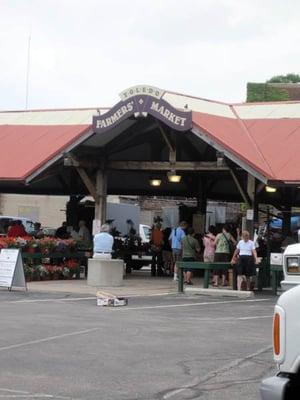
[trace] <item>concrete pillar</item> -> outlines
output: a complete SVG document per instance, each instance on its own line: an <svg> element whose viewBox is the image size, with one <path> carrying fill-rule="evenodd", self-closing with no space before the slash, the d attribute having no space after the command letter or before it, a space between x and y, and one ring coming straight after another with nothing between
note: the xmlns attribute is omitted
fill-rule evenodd
<svg viewBox="0 0 300 400"><path fill-rule="evenodd" d="M123 260L107 260L94 258L90 258L88 261L88 268L87 285L91 286L100 287L114 287L121 286L123 282L124 268L124 264Z"/></svg>

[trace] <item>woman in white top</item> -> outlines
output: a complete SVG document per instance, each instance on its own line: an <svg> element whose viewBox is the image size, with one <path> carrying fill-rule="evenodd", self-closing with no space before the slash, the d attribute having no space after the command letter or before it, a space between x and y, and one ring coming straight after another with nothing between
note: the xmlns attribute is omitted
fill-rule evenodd
<svg viewBox="0 0 300 400"><path fill-rule="evenodd" d="M238 261L236 269L237 271L237 284L238 290L242 290L242 282L246 280L247 286L247 290L253 289L253 283L250 278L256 274L256 269L255 264L257 264L257 255L254 242L250 240L250 236L248 231L242 231L242 239L238 243L235 251L232 258L232 264L234 264L237 256L238 256Z"/></svg>

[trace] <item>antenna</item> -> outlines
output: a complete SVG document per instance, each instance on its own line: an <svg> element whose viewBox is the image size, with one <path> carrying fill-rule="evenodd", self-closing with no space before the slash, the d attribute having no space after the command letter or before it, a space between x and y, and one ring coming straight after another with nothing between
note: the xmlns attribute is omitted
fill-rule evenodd
<svg viewBox="0 0 300 400"><path fill-rule="evenodd" d="M29 83L30 65L30 56L31 38L31 27L30 30L28 40L27 60L27 64L26 79L26 96L25 107L26 111L28 109L29 91Z"/></svg>

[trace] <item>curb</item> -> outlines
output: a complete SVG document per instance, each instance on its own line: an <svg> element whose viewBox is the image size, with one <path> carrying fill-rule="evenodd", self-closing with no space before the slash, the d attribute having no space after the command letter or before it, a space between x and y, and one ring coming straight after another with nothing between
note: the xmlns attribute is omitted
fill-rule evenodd
<svg viewBox="0 0 300 400"><path fill-rule="evenodd" d="M253 298L254 296L254 292L233 290L208 288L209 289L203 288L191 288L189 287L184 289L184 293L186 294L197 295L205 295L217 297L227 297L246 298Z"/></svg>

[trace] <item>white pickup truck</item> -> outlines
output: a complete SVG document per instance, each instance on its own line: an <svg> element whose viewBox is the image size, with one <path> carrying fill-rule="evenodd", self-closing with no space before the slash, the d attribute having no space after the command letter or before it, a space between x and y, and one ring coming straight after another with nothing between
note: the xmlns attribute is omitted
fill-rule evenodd
<svg viewBox="0 0 300 400"><path fill-rule="evenodd" d="M276 376L264 380L260 386L261 396L263 400L300 400L300 284L280 295L274 311L273 328L273 345L274 359L278 367L278 372Z"/></svg>

